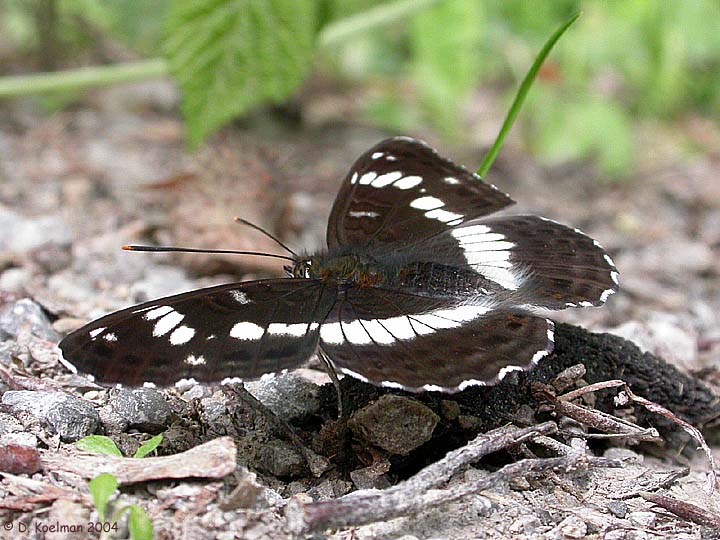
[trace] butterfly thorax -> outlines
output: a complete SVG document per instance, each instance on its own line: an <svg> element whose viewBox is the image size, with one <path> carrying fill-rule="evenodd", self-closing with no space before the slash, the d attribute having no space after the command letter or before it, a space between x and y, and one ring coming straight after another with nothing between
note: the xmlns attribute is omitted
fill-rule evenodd
<svg viewBox="0 0 720 540"><path fill-rule="evenodd" d="M353 252L327 253L301 259L295 266L292 273L296 277L303 277L320 280L329 285L340 285L359 288L374 287L385 287L420 295L459 298L465 299L494 294L494 290L498 288L496 284L474 271L427 260L421 254L417 257L397 256L397 251L389 251L378 257L365 253L363 249L357 247Z"/></svg>
<svg viewBox="0 0 720 540"><path fill-rule="evenodd" d="M382 267L370 257L356 254L338 254L328 253L305 258L298 262L293 270L293 276L320 280L326 284L337 285L348 285L360 287L369 287L381 285L386 279L386 273Z"/></svg>

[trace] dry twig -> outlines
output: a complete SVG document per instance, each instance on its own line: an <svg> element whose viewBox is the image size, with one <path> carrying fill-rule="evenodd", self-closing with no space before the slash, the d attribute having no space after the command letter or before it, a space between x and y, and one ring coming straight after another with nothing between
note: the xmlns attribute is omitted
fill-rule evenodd
<svg viewBox="0 0 720 540"><path fill-rule="evenodd" d="M720 531L720 516L696 505L679 500L665 495L646 492L642 492L638 494L646 500L655 504L683 519L697 524L715 528Z"/></svg>
<svg viewBox="0 0 720 540"><path fill-rule="evenodd" d="M649 411L661 415L679 426L698 442L709 463L710 469L707 490L710 494L714 493L718 486L717 467L712 453L699 430L687 422L676 416L673 412L658 404L633 393L625 381L619 380L608 380L586 386L558 397L557 401L568 401L588 393L600 390L619 387L623 389L616 398L617 405L625 405L629 403L634 403L642 406Z"/></svg>
<svg viewBox="0 0 720 540"><path fill-rule="evenodd" d="M103 473L113 474L121 484L127 484L162 479L199 478L221 478L235 471L237 450L234 443L230 437L220 437L175 455L139 459L82 453L75 453L62 455L48 451L41 458L45 471L67 471L85 478L92 478Z"/></svg>
<svg viewBox="0 0 720 540"><path fill-rule="evenodd" d="M522 429L507 426L479 436L465 446L449 453L441 460L427 467L408 480L381 492L359 491L338 499L303 504L299 501L292 501L287 508L288 526L297 534L337 527L354 526L418 513L437 504L445 504L479 491L490 488L518 476L526 476L556 469L569 470L585 468L592 459L577 452L560 458L538 459L529 459L510 464L473 482L465 483L443 490L436 489L465 467L486 455L556 431L555 423L549 422ZM611 460L592 461L598 466L620 466L619 462Z"/></svg>

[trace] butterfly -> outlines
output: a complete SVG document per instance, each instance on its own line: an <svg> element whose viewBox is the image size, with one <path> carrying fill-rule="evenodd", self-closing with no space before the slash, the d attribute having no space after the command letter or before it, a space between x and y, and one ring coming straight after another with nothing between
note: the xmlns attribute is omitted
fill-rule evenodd
<svg viewBox="0 0 720 540"><path fill-rule="evenodd" d="M325 252L292 257L293 264L285 268L289 277L225 284L154 300L104 316L69 334L59 343L64 359L101 382L138 386L146 382L167 386L185 378L210 383L235 378L250 379L300 366L318 352L338 371L376 385L414 391L456 392L473 385L493 384L512 371L529 369L554 349L553 321L533 313L538 309L599 306L618 290L618 272L612 260L597 242L577 230L535 215L487 217L515 203L510 197L475 174L443 157L423 142L404 136L382 141L359 157L344 179L329 216Z"/></svg>

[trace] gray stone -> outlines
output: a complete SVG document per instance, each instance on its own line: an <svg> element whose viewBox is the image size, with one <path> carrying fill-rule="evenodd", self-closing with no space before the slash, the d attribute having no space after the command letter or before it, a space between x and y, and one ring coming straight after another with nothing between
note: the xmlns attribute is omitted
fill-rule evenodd
<svg viewBox="0 0 720 540"><path fill-rule="evenodd" d="M126 421L129 427L149 432L160 432L169 425L172 413L171 409L159 390L148 388L138 388L133 390L125 389L110 390L109 397L109 404L115 413Z"/></svg>
<svg viewBox="0 0 720 540"><path fill-rule="evenodd" d="M386 475L378 472L377 468L371 466L355 470L350 473L350 477L356 488L360 490L365 489L383 489L387 488L391 485Z"/></svg>
<svg viewBox="0 0 720 540"><path fill-rule="evenodd" d="M24 331L32 333L36 337L49 341L57 341L61 338L52 327L51 323L40 306L28 298L26 298L0 308L0 340L5 340L9 338L16 338L20 333Z"/></svg>
<svg viewBox="0 0 720 540"><path fill-rule="evenodd" d="M636 511L628 514L627 519L634 525L644 528L650 529L654 527L656 523L657 519L657 515L653 512L645 511Z"/></svg>
<svg viewBox="0 0 720 540"><path fill-rule="evenodd" d="M306 472L306 463L304 458L294 447L282 440L274 439L261 446L257 451L256 462L256 466L261 470L277 477L296 477L300 476Z"/></svg>
<svg viewBox="0 0 720 540"><path fill-rule="evenodd" d="M193 386L184 392L182 394L183 399L187 400L208 398L212 395L211 391L207 386L198 384Z"/></svg>
<svg viewBox="0 0 720 540"><path fill-rule="evenodd" d="M588 532L587 524L580 518L576 516L568 516L557 527L565 538L578 539L584 538Z"/></svg>
<svg viewBox="0 0 720 540"><path fill-rule="evenodd" d="M318 386L304 378L292 373L286 373L273 376L268 376L256 381L248 382L244 384L247 390L274 413L285 420L290 420L315 413L319 409Z"/></svg>
<svg viewBox="0 0 720 540"><path fill-rule="evenodd" d="M85 436L94 433L99 424L99 416L97 412L92 406L77 398L61 392L33 391L7 391L2 398L2 403L10 407L11 413L22 412L31 414L48 425L51 431L60 435L61 440L65 442L74 442Z"/></svg>
<svg viewBox="0 0 720 540"><path fill-rule="evenodd" d="M376 401L357 411L350 420L349 425L353 432L374 445L394 454L405 455L430 440L434 429L440 419L431 409L413 399L387 394Z"/></svg>
<svg viewBox="0 0 720 540"><path fill-rule="evenodd" d="M606 505L609 512L616 517L623 519L627 515L628 507L626 503L622 501L609 501Z"/></svg>

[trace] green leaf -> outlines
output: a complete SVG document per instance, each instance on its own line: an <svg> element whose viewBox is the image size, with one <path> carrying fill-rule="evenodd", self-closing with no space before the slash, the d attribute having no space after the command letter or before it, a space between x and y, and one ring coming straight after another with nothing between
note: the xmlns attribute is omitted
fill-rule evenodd
<svg viewBox="0 0 720 540"><path fill-rule="evenodd" d="M140 446L134 455L134 458L143 458L152 452L157 449L162 442L163 438L162 433L153 437Z"/></svg>
<svg viewBox="0 0 720 540"><path fill-rule="evenodd" d="M312 65L317 27L316 20L316 2L312 0L173 0L168 18L165 52L171 71L183 92L182 110L187 124L187 138L191 147L195 147L219 127L257 105L283 101L302 83Z"/></svg>
<svg viewBox="0 0 720 540"><path fill-rule="evenodd" d="M95 506L101 521L105 521L105 518L108 502L117 489L119 484L116 478L112 474L106 473L98 476L89 482L89 490L93 499Z"/></svg>
<svg viewBox="0 0 720 540"><path fill-rule="evenodd" d="M90 435L78 440L75 444L76 447L81 450L91 452L97 454L101 454L122 457L122 453L112 439L106 436L94 435Z"/></svg>
<svg viewBox="0 0 720 540"><path fill-rule="evenodd" d="M143 508L135 505L129 507L130 516L129 514L128 526L132 540L153 540L153 523Z"/></svg>

